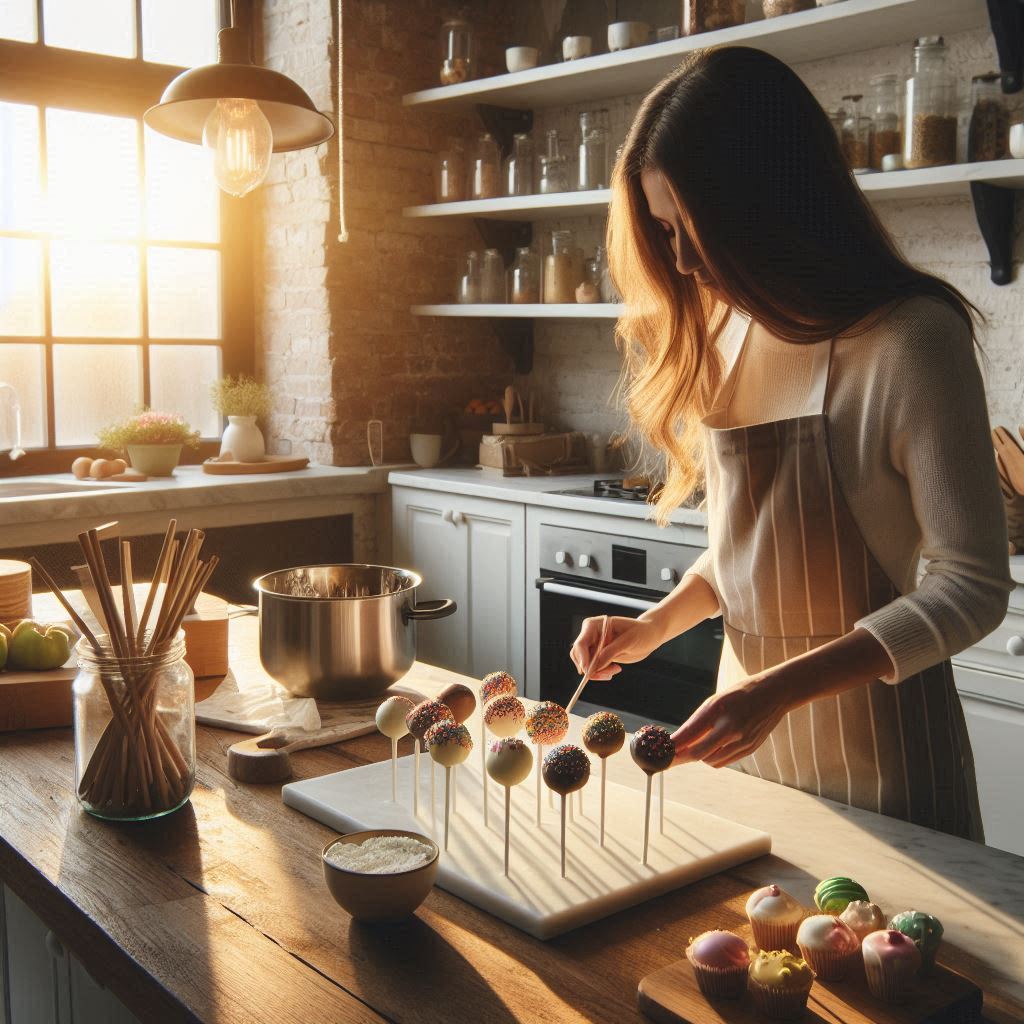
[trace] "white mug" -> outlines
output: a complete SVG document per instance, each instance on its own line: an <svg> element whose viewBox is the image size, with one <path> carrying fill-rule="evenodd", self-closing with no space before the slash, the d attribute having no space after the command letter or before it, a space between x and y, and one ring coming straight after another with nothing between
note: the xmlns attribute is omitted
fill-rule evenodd
<svg viewBox="0 0 1024 1024"><path fill-rule="evenodd" d="M505 52L507 69L511 73L536 67L539 59L539 51L536 47L524 46L507 47Z"/></svg>
<svg viewBox="0 0 1024 1024"><path fill-rule="evenodd" d="M650 27L647 23L638 21L623 21L609 24L607 34L608 48L610 52L614 52L646 44L650 34Z"/></svg>
<svg viewBox="0 0 1024 1024"><path fill-rule="evenodd" d="M590 36L568 36L563 39L562 45L563 59L569 61L589 56L592 51L592 42Z"/></svg>

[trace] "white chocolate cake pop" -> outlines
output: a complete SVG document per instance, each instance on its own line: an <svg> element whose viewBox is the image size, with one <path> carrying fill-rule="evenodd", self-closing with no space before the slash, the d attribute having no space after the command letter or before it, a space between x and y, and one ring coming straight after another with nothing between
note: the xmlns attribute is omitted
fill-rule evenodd
<svg viewBox="0 0 1024 1024"><path fill-rule="evenodd" d="M523 728L526 718L526 713L522 703L518 698L512 695L507 694L493 699L486 705L484 712L484 724L489 731L499 738L505 738L513 736Z"/></svg>
<svg viewBox="0 0 1024 1024"><path fill-rule="evenodd" d="M397 740L407 735L409 731L406 721L406 716L415 706L414 702L407 697L396 695L384 700L378 708L375 717L376 726L381 733L388 738Z"/></svg>
<svg viewBox="0 0 1024 1024"><path fill-rule="evenodd" d="M435 762L447 768L464 762L468 757L473 745L469 731L466 727L451 720L443 720L433 725L427 730L424 738L431 757Z"/></svg>
<svg viewBox="0 0 1024 1024"><path fill-rule="evenodd" d="M527 779L533 767L533 755L529 747L521 739L505 738L496 741L490 745L486 760L486 769L489 776L500 785L508 787L518 785Z"/></svg>

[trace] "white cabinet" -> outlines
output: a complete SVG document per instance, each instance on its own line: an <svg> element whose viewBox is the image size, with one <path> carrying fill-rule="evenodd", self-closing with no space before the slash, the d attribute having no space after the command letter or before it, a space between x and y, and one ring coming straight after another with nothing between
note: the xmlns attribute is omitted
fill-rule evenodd
<svg viewBox="0 0 1024 1024"><path fill-rule="evenodd" d="M420 660L477 677L502 668L522 680L525 663L525 508L520 504L398 486L392 491L392 516L394 559L397 565L417 571L425 580L417 595L419 600L453 598L459 610L449 618L418 623L417 656Z"/></svg>

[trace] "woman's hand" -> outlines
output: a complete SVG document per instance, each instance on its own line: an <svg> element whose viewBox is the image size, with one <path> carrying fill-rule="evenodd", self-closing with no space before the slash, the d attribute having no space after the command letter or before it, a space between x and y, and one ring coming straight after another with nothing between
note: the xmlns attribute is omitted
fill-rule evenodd
<svg viewBox="0 0 1024 1024"><path fill-rule="evenodd" d="M723 767L742 759L757 750L791 707L789 702L781 697L775 688L754 677L708 698L672 736L676 749L675 764L702 761L715 768Z"/></svg>
<svg viewBox="0 0 1024 1024"><path fill-rule="evenodd" d="M655 622L645 618L636 619L618 616L585 618L581 631L570 652L570 656L579 673L583 675L594 657L598 659L591 674L591 680L608 680L621 671L621 663L635 663L643 660L665 640L661 627ZM605 628L604 645L600 645L602 628Z"/></svg>

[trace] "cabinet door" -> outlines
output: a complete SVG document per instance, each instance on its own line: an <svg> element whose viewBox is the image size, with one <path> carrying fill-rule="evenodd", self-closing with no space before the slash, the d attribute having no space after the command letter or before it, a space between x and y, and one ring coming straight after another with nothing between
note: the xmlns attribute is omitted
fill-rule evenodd
<svg viewBox="0 0 1024 1024"><path fill-rule="evenodd" d="M68 958L53 940L47 941L49 931L24 902L12 893L10 889L4 889L4 908L8 990L9 1024L66 1024L70 1019L70 991L68 975Z"/></svg>

